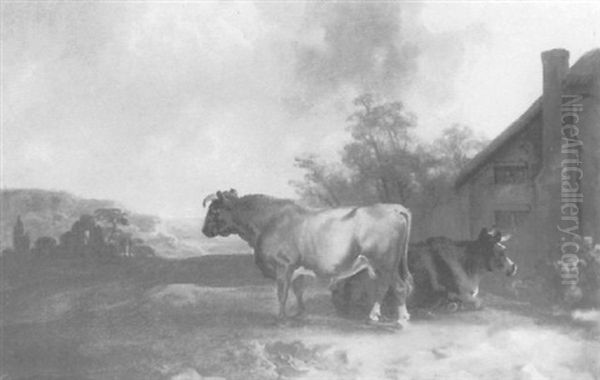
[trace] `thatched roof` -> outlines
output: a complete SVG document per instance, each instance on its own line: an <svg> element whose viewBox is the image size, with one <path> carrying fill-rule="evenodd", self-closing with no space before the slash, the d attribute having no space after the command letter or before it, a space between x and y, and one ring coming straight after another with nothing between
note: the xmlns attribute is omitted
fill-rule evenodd
<svg viewBox="0 0 600 380"><path fill-rule="evenodd" d="M485 148L480 152L462 169L457 178L455 184L456 188L459 188L466 182L484 165L494 156L496 152L500 149L515 136L525 129L538 114L542 112L542 97L540 96L527 110ZM598 85L600 81L600 61L600 48L592 50L585 54L571 67L563 85L567 88L573 87L590 86L594 84Z"/></svg>
<svg viewBox="0 0 600 380"><path fill-rule="evenodd" d="M583 84L588 85L592 84L596 81L600 78L600 48L597 48L586 53L571 67L565 79L564 86L567 88L575 86L580 86Z"/></svg>

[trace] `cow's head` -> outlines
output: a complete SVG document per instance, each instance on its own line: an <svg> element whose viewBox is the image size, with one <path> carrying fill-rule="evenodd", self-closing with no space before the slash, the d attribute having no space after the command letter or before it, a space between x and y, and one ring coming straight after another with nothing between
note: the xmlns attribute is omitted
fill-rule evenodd
<svg viewBox="0 0 600 380"><path fill-rule="evenodd" d="M488 271L503 271L508 276L514 276L517 271L517 266L510 258L505 255L506 247L503 243L507 241L510 237L510 235L502 236L501 232L493 229L489 231L485 228L483 228L480 233L478 239L479 252L483 254L485 266Z"/></svg>
<svg viewBox="0 0 600 380"><path fill-rule="evenodd" d="M236 201L239 199L236 190L232 189L228 191L219 191L206 197L203 201L204 208L208 202L210 204L204 223L202 231L207 237L226 236L237 232L233 220L233 211Z"/></svg>

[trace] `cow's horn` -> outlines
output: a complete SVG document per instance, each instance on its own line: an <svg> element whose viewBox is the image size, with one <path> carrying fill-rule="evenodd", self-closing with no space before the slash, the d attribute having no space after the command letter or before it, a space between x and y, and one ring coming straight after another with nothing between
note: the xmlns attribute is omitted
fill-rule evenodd
<svg viewBox="0 0 600 380"><path fill-rule="evenodd" d="M217 196L215 193L213 193L204 198L204 199L202 203L203 207L206 207L206 204L207 202L211 202L219 198Z"/></svg>

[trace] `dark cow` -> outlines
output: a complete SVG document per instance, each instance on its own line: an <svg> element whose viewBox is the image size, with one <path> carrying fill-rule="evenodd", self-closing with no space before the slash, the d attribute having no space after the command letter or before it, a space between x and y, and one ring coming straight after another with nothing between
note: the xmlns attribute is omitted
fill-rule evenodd
<svg viewBox="0 0 600 380"><path fill-rule="evenodd" d="M410 308L430 308L444 304L456 307L460 305L476 308L481 307L481 301L477 296L481 279L487 272L503 272L508 276L515 276L518 267L505 253L506 248L502 243L509 237L502 237L500 232L482 229L477 240L457 242L444 237L431 238L424 242L410 245L408 256L409 269L414 279L414 291L409 302ZM366 274L362 273L337 284L332 293L333 302L337 309L344 314L359 315L365 312L365 305L370 301L366 290L369 280Z"/></svg>
<svg viewBox="0 0 600 380"><path fill-rule="evenodd" d="M409 319L405 302L410 290L410 275L408 271L407 252L410 231L411 213L399 204L378 204L366 207L323 209L317 210L304 208L289 200L277 199L262 195L249 195L239 198L234 189L207 197L204 203L211 201L202 232L209 237L237 234L249 243L254 249L256 263L265 276L277 280L280 319L286 318L285 306L290 285L297 298L299 312L303 311L302 295L303 291L302 276L294 276L304 271L313 271L317 276L328 278L334 283L364 270L373 280L369 290L374 301L369 314L370 321L379 321L381 315L380 304L389 288L398 301L398 322L403 323Z"/></svg>

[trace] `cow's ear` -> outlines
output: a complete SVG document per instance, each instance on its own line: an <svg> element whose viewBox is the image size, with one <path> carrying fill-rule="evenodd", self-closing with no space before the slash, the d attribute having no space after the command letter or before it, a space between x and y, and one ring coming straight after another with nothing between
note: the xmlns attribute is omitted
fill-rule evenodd
<svg viewBox="0 0 600 380"><path fill-rule="evenodd" d="M503 235L500 240L501 243L504 243L511 239L512 236L509 234L505 235Z"/></svg>
<svg viewBox="0 0 600 380"><path fill-rule="evenodd" d="M223 199L223 193L221 191L217 191L217 193L216 194L218 199L221 200Z"/></svg>
<svg viewBox="0 0 600 380"><path fill-rule="evenodd" d="M229 195L233 198L238 198L238 194L236 190L232 188L231 188L229 192Z"/></svg>

